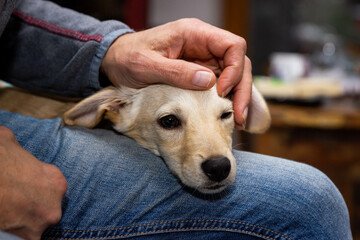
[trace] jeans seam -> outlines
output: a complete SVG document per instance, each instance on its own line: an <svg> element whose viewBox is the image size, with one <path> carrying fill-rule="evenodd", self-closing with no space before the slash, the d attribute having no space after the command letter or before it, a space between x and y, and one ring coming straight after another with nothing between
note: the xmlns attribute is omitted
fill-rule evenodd
<svg viewBox="0 0 360 240"><path fill-rule="evenodd" d="M234 231L242 233L251 234L255 236L265 238L263 239L275 240L275 238L267 236L263 234L248 230L241 229L240 227L236 228L224 227L206 227L187 227L169 228L158 230L154 230L138 231L131 233L122 234L118 234L110 236L102 237L72 237L54 237L50 236L46 239L60 239L64 240L89 239L106 239L122 237L129 237L140 236L145 234L158 233L177 232L189 230L213 230ZM238 221L230 220L181 220L177 221L167 221L152 223L142 224L125 227L108 229L88 230L78 230L56 229L49 229L47 232L49 236L51 232L83 233L86 233L104 231L117 231L129 229L135 229L140 227L149 226L158 226L167 224L182 223L224 223L239 224L259 229L264 230L271 233L281 237L287 240L291 240L291 238L270 229L252 224L247 223Z"/></svg>

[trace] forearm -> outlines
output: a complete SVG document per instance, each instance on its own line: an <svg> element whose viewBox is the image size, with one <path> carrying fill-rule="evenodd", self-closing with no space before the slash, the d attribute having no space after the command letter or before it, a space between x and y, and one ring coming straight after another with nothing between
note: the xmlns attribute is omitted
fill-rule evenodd
<svg viewBox="0 0 360 240"><path fill-rule="evenodd" d="M50 2L34 0L19 1L8 25L0 39L0 77L18 86L30 89L50 92L72 96L86 96L100 89L99 78L99 70L102 59L110 45L116 38L127 32L133 31L119 21L106 21L102 22L90 17L58 6Z"/></svg>

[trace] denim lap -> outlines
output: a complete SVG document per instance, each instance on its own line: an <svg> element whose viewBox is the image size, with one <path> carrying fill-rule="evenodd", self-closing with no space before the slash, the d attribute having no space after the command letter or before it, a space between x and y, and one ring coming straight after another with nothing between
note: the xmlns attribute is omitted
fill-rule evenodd
<svg viewBox="0 0 360 240"><path fill-rule="evenodd" d="M0 124L9 127L15 134L21 145L42 161L50 163L59 167L68 181L68 190L63 202L63 216L60 223L48 229L43 235L43 239L118 239L131 237L143 239L351 239L348 212L342 196L330 180L323 174L310 166L287 160L245 152L234 151L238 166L236 182L219 195L204 195L183 186L169 171L162 159L155 156L135 143L133 140L112 131L100 129L90 129L62 126L61 119L41 120L16 114L0 111Z"/></svg>

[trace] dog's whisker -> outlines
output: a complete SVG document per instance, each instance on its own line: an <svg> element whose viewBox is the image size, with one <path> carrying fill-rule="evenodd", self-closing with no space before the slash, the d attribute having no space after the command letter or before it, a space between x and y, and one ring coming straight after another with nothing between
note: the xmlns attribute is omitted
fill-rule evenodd
<svg viewBox="0 0 360 240"><path fill-rule="evenodd" d="M239 143L232 146L234 147L232 148L237 149L241 149L241 146L242 148L245 144L243 143Z"/></svg>

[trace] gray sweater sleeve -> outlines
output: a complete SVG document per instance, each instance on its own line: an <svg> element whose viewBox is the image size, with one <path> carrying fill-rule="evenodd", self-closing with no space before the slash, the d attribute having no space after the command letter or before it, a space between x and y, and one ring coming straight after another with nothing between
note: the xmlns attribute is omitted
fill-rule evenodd
<svg viewBox="0 0 360 240"><path fill-rule="evenodd" d="M101 88L99 70L102 59L112 42L122 34L133 32L129 27L118 21L102 21L59 6L51 2L36 0L19 0L13 12L9 22L0 39L0 78L17 86L33 90L42 91L70 96L86 96L93 93Z"/></svg>
<svg viewBox="0 0 360 240"><path fill-rule="evenodd" d="M3 240L22 240L22 238L20 238L14 235L3 232L0 230L0 239Z"/></svg>

